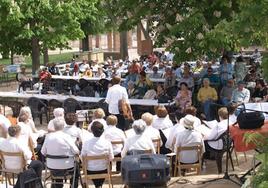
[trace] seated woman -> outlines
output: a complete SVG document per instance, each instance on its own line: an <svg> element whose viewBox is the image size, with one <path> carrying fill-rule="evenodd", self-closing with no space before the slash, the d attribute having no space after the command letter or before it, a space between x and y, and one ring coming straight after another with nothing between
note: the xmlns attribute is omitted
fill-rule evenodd
<svg viewBox="0 0 268 188"><path fill-rule="evenodd" d="M176 98L176 104L178 108L178 110L182 113L184 113L185 109L190 106L191 106L192 102L192 93L188 88L188 87L187 83L183 82L181 83L180 84L180 90L179 90L177 95Z"/></svg>
<svg viewBox="0 0 268 188"><path fill-rule="evenodd" d="M74 142L75 143L79 146L79 145L82 141L82 130L80 129L76 126L76 122L78 121L78 118L76 114L74 113L67 113L64 118L65 120L66 125L63 130L63 132L69 135L70 135Z"/></svg>
<svg viewBox="0 0 268 188"><path fill-rule="evenodd" d="M107 124L105 118L104 120L105 114L105 113L103 109L101 108L99 108L95 110L93 114L93 118L91 119L93 119L91 123L90 123L88 127L88 131L92 132L91 131L91 127L94 122L97 121L101 123L102 123L102 124L105 130L107 128Z"/></svg>
<svg viewBox="0 0 268 188"><path fill-rule="evenodd" d="M265 101L267 94L267 88L263 80L257 80L256 82L256 86L253 93L251 100L254 102L258 102Z"/></svg>
<svg viewBox="0 0 268 188"><path fill-rule="evenodd" d="M204 78L206 79L203 79L203 87L200 88L198 92L197 98L200 103L204 113L205 113L206 119L207 120L209 121L214 119L211 115L211 104L214 102L218 99L218 96L216 90L214 88L210 87L210 82L208 78Z"/></svg>
<svg viewBox="0 0 268 188"><path fill-rule="evenodd" d="M138 98L143 98L143 97L148 90L149 90L152 85L151 81L147 78L146 73L143 71L141 71L138 79L135 84L135 89L137 90L138 94Z"/></svg>
<svg viewBox="0 0 268 188"><path fill-rule="evenodd" d="M82 157L85 156L94 156L103 155L105 154L109 155L109 159L110 161L102 160L89 161L87 165L87 173L90 174L94 174L107 173L107 163L109 162L113 160L114 156L111 142L105 139L102 135L104 131L104 127L103 126L100 122L96 121L92 125L91 129L94 136L94 137L89 139L83 144L81 153ZM92 180L96 188L102 187L103 184L105 179L104 178L102 179L96 179Z"/></svg>
<svg viewBox="0 0 268 188"><path fill-rule="evenodd" d="M163 106L159 106L156 110L156 116L153 121L152 126L153 127L159 130L163 130L169 128L173 126L173 124L168 115L168 113L167 109Z"/></svg>
<svg viewBox="0 0 268 188"><path fill-rule="evenodd" d="M130 80L127 85L128 85L127 89L128 97L133 99L138 98L138 91L136 90L134 82Z"/></svg>
<svg viewBox="0 0 268 188"><path fill-rule="evenodd" d="M143 134L146 128L146 124L142 119L134 121L134 122L132 126L134 130L135 134L135 135L128 138L127 139L123 148L121 155L123 157L127 155L127 153L131 154L133 153L134 155L135 151L140 151L151 150L154 155L155 153L155 148L153 143L150 137L147 136L147 134Z"/></svg>
<svg viewBox="0 0 268 188"><path fill-rule="evenodd" d="M83 73L82 77L90 78L94 76L93 75L92 71L88 66Z"/></svg>

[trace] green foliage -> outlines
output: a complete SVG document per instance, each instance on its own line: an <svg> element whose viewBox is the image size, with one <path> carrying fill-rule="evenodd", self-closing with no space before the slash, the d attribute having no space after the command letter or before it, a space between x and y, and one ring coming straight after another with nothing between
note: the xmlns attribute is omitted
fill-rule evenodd
<svg viewBox="0 0 268 188"><path fill-rule="evenodd" d="M261 165L259 169L258 168L258 172L253 178L253 187L260 188L266 188L268 184L268 138L258 133L246 133L244 137L244 139L248 145L249 142L255 144L257 148L260 152L256 157L261 163Z"/></svg>
<svg viewBox="0 0 268 188"><path fill-rule="evenodd" d="M0 44L0 52L5 53L10 51L13 53L27 55L33 53L32 44L33 39L37 39L37 45L41 50L47 48L51 49L60 48L68 48L68 40L75 40L83 37L84 33L81 29L81 23L88 19L94 20L94 16L99 11L96 7L97 0L70 0L66 1L50 0L18 0L14 1L0 0ZM32 62L38 64L41 62Z"/></svg>

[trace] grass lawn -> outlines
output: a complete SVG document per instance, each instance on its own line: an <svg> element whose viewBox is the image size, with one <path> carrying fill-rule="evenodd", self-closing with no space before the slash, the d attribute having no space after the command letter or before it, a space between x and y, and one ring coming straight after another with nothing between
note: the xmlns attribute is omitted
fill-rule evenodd
<svg viewBox="0 0 268 188"><path fill-rule="evenodd" d="M71 53L67 53L57 54L49 55L49 62L53 62L57 63L70 61L73 57L74 52L69 52ZM30 56L29 56L25 57L26 68L27 67L31 67L32 61ZM11 64L10 59L0 59L0 64L9 65ZM43 63L43 55L42 57L41 55L40 60L41 66Z"/></svg>

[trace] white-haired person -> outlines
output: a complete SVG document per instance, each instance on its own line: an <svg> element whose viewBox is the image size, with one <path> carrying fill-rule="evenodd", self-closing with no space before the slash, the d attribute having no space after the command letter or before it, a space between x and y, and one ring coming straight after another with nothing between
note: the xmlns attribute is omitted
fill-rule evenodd
<svg viewBox="0 0 268 188"><path fill-rule="evenodd" d="M33 169L38 177L41 177L42 173L43 165L41 161L37 160L31 160L32 158L32 153L29 149L28 147L24 147L21 143L20 139L19 139L21 131L21 127L19 126L10 126L8 129L8 133L9 137L8 138L1 141L0 147L0 151L3 152L22 152L25 160L26 160L28 165L28 169ZM10 170L16 170L20 169L22 165L22 161L19 157L15 156L4 156L5 162L5 167ZM16 188L21 187L20 184L19 176L16 184L14 187Z"/></svg>
<svg viewBox="0 0 268 188"><path fill-rule="evenodd" d="M56 131L54 129L54 123L53 123L55 119L59 119L57 120L61 119L64 120L64 109L62 108L55 108L53 111L54 118L53 119L49 121L48 126L48 132L52 132Z"/></svg>
<svg viewBox="0 0 268 188"><path fill-rule="evenodd" d="M33 134L31 127L27 124L27 122L29 118L27 113L21 113L18 118L18 121L17 125L21 127L20 136L18 139L19 139L21 144L24 146L29 147L31 149L36 148L37 146L37 136Z"/></svg>
<svg viewBox="0 0 268 188"><path fill-rule="evenodd" d="M25 106L21 108L19 116L23 114L26 114L28 118L27 119L25 122L25 124L27 124L31 129L33 133L36 137L43 137L46 132L47 131L41 130L37 130L34 122L32 116L31 110L29 106Z"/></svg>
<svg viewBox="0 0 268 188"><path fill-rule="evenodd" d="M169 117L167 109L163 106L159 106L156 110L156 115L152 123L152 126L157 129L159 130L163 130L169 128L173 126L173 124Z"/></svg>
<svg viewBox="0 0 268 188"><path fill-rule="evenodd" d="M73 113L67 113L64 118L65 120L66 125L65 126L63 130L63 132L64 132L72 137L73 141L78 145L82 142L82 130L76 126L76 123L78 119L77 114Z"/></svg>
<svg viewBox="0 0 268 188"><path fill-rule="evenodd" d="M68 175L65 173L69 173L67 174L72 176L75 163L74 160L74 156L78 155L79 154L79 150L78 148L73 141L72 137L69 135L63 132L63 129L65 125L65 123L64 119L55 119L53 123L54 128L54 132L47 134L44 143L42 147L41 152L44 156L47 156L47 166L50 170L53 176L61 176ZM78 188L78 173L76 173L75 182L74 188ZM56 184L58 185L54 185L53 184L54 188L61 188L64 186L60 184ZM59 159L59 156L69 156L69 158ZM57 180L55 181L59 183L63 181L64 180ZM71 181L72 183L72 178Z"/></svg>
<svg viewBox="0 0 268 188"><path fill-rule="evenodd" d="M105 154L109 155L109 161L103 160L89 161L87 165L87 170L88 174L93 174L106 173L107 171L107 163L110 163L113 159L114 158L112 146L111 142L106 139L102 135L104 131L104 127L101 122L97 121L96 121L92 124L91 128L92 134L93 132L94 137L89 139L83 143L81 154L83 158L83 156L94 156L105 155ZM102 179L96 179L92 180L96 188L102 187L103 184L105 179L101 178Z"/></svg>
<svg viewBox="0 0 268 188"><path fill-rule="evenodd" d="M93 119L91 123L90 123L88 127L88 131L92 132L91 131L91 127L92 125L95 121L99 121L104 127L105 130L107 128L107 124L105 118L104 120L105 114L105 113L103 109L101 108L99 108L95 110L93 114Z"/></svg>
<svg viewBox="0 0 268 188"><path fill-rule="evenodd" d="M141 119L145 122L147 126L146 125L145 133L143 134L148 134L146 135L152 139L152 141L155 139L160 139L160 145L161 147L162 143L159 130L153 127L152 125L153 119L153 115L151 113L147 112L143 114L142 113ZM156 144L155 145L156 147Z"/></svg>
<svg viewBox="0 0 268 188"><path fill-rule="evenodd" d="M124 144L126 137L124 133L121 129L117 128L116 126L118 122L117 117L114 115L110 115L109 117L108 115L106 122L107 120L108 127L104 132L104 136L107 140L111 142L114 141L123 141ZM113 153L115 157L119 157L121 156L121 152L123 148L123 144L114 144L113 147ZM121 163L119 160L116 164L116 171L121 171Z"/></svg>
<svg viewBox="0 0 268 188"><path fill-rule="evenodd" d="M141 119L139 120L134 121L132 126L135 133L135 135L128 138L127 138L121 154L122 157L126 156L128 154L135 154L136 151L139 152L151 150L152 153L155 154L155 148L153 143L150 137L148 137L146 133L145 135L144 132L146 128L146 123L142 120Z"/></svg>

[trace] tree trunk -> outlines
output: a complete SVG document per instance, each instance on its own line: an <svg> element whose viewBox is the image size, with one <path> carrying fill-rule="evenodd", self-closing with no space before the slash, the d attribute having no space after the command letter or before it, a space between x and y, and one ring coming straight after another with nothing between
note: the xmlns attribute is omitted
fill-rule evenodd
<svg viewBox="0 0 268 188"><path fill-rule="evenodd" d="M31 53L32 59L32 74L36 74L34 73L39 69L40 65L40 51L39 40L35 37L33 37L31 41L32 51L32 55Z"/></svg>
<svg viewBox="0 0 268 188"><path fill-rule="evenodd" d="M44 66L48 66L46 65L50 62L49 61L48 48L44 48L43 52L43 56Z"/></svg>
<svg viewBox="0 0 268 188"><path fill-rule="evenodd" d="M9 51L6 51L2 52L1 56L2 54L2 59L8 59L9 57Z"/></svg>
<svg viewBox="0 0 268 188"><path fill-rule="evenodd" d="M12 49L11 52L11 57L10 55L11 65L15 64L14 63L14 59L13 54L14 56L13 51Z"/></svg>
<svg viewBox="0 0 268 188"><path fill-rule="evenodd" d="M89 51L89 38L87 34L82 40L82 51Z"/></svg>
<svg viewBox="0 0 268 188"><path fill-rule="evenodd" d="M121 32L120 33L120 55L121 59L125 59L128 55L128 42L127 37L128 39L127 32L128 31L123 31Z"/></svg>

